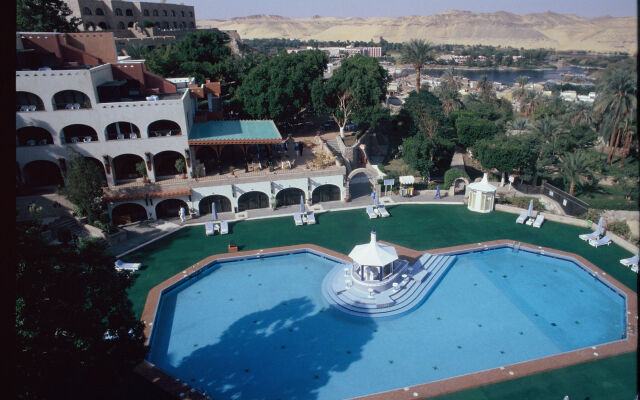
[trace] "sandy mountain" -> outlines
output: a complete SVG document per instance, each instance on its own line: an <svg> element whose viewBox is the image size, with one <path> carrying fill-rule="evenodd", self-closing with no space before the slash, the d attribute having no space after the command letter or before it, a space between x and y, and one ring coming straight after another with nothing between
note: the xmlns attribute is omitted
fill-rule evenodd
<svg viewBox="0 0 640 400"><path fill-rule="evenodd" d="M343 18L333 17L289 18L273 15L257 15L226 20L198 20L198 27L215 27L222 30L237 30L242 38L295 38L303 40L347 40L378 41L380 36L391 42L403 42L413 38L422 38L436 43L496 45L530 48L555 48L559 50L590 50L603 52L624 51L634 54L637 50L637 17L607 17L587 18L566 14L557 14L551 12L519 15L506 12L480 13L453 10L431 16L411 16L395 18Z"/></svg>

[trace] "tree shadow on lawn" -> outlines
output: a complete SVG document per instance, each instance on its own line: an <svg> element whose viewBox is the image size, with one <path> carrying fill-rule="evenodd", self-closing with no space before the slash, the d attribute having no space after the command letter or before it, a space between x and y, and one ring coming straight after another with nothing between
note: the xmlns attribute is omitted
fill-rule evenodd
<svg viewBox="0 0 640 400"><path fill-rule="evenodd" d="M217 399L312 399L317 398L319 389L326 385L333 373L345 371L352 363L362 358L363 347L372 337L377 324L371 319L354 320L340 317L337 324L331 309L316 310L308 297L287 300L268 310L251 313L239 319L227 328L217 343L199 348L173 366L163 366L166 372L179 377L190 385ZM166 352L166 342L161 339L158 351Z"/></svg>

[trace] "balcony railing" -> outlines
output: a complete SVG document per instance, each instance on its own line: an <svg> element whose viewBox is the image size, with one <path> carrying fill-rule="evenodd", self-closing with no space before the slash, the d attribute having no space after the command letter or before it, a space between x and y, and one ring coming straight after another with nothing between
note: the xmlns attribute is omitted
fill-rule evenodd
<svg viewBox="0 0 640 400"><path fill-rule="evenodd" d="M84 103L55 103L54 105L56 111L61 110L72 110L87 109L92 108L88 105Z"/></svg>
<svg viewBox="0 0 640 400"><path fill-rule="evenodd" d="M180 130L174 130L168 129L166 130L154 130L149 132L149 137L174 136L178 136L182 134Z"/></svg>

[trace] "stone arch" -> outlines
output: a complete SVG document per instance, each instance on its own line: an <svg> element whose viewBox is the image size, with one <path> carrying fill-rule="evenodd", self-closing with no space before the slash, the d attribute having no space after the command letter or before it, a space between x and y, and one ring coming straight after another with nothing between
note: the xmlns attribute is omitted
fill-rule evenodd
<svg viewBox="0 0 640 400"><path fill-rule="evenodd" d="M454 191L454 195L463 194L465 193L466 189L466 188L469 184L470 183L468 179L463 177L460 177L455 179L453 183Z"/></svg>
<svg viewBox="0 0 640 400"><path fill-rule="evenodd" d="M90 31L95 31L96 29L96 25L92 22L88 22L85 26L85 30Z"/></svg>
<svg viewBox="0 0 640 400"><path fill-rule="evenodd" d="M83 7L82 12L82 14L87 15L92 15L92 14L91 10L87 7Z"/></svg>
<svg viewBox="0 0 640 400"><path fill-rule="evenodd" d="M91 104L90 100L88 96L82 92L75 90L65 90L56 93L52 98L53 110L85 109L91 109Z"/></svg>
<svg viewBox="0 0 640 400"><path fill-rule="evenodd" d="M370 195L374 188L376 180L375 181L376 174L373 172L364 168L358 168L351 172L348 177L347 188L349 197L353 199L356 198Z"/></svg>
<svg viewBox="0 0 640 400"><path fill-rule="evenodd" d="M158 11L159 10L154 9L152 13L153 15L154 16L159 16Z"/></svg>
<svg viewBox="0 0 640 400"><path fill-rule="evenodd" d="M98 136L96 131L91 127L87 125L79 124L74 124L66 126L62 129L61 140L62 143L73 143L89 141L98 141Z"/></svg>
<svg viewBox="0 0 640 400"><path fill-rule="evenodd" d="M25 183L33 187L52 186L64 185L64 181L59 167L55 162L44 160L38 160L27 163L23 168L24 174L23 173Z"/></svg>
<svg viewBox="0 0 640 400"><path fill-rule="evenodd" d="M173 15L175 18L176 15L175 10L171 10L172 17Z"/></svg>
<svg viewBox="0 0 640 400"><path fill-rule="evenodd" d="M147 129L148 137L165 136L176 136L182 134L181 129L179 124L171 120L157 120L149 124Z"/></svg>
<svg viewBox="0 0 640 400"><path fill-rule="evenodd" d="M42 145L53 144L53 137L49 131L43 128L39 127L32 126L28 126L16 130L16 142L17 146L29 146Z"/></svg>
<svg viewBox="0 0 640 400"><path fill-rule="evenodd" d="M341 193L340 189L337 185L329 184L325 184L315 188L312 193L312 202L313 204L321 202L332 201L336 201L341 199Z"/></svg>
<svg viewBox="0 0 640 400"><path fill-rule="evenodd" d="M216 208L216 212L232 212L231 202L226 196L218 195L211 195L203 198L199 201L199 212L201 216L211 213L211 204L215 202Z"/></svg>
<svg viewBox="0 0 640 400"><path fill-rule="evenodd" d="M104 11L100 8L96 8L96 10L95 14L98 15L104 15Z"/></svg>
<svg viewBox="0 0 640 400"><path fill-rule="evenodd" d="M157 178L164 176L174 176L179 174L175 166L176 161L179 159L185 161L184 156L177 152L172 150L168 150L157 153L153 157L153 163L155 174ZM186 163L185 168L184 174L186 171Z"/></svg>
<svg viewBox="0 0 640 400"><path fill-rule="evenodd" d="M136 169L136 164L144 161L140 156L132 154L123 154L113 158L114 180L124 180L141 178L141 176ZM145 165L146 168L146 162Z"/></svg>
<svg viewBox="0 0 640 400"><path fill-rule="evenodd" d="M28 92L20 91L16 91L16 111L44 111L44 105L40 97L35 94Z"/></svg>
<svg viewBox="0 0 640 400"><path fill-rule="evenodd" d="M367 168L356 168L350 172L347 178L347 180L349 180L359 173L363 173L369 177L371 179L376 179L377 175L377 173Z"/></svg>
<svg viewBox="0 0 640 400"><path fill-rule="evenodd" d="M163 16L168 16L167 10L162 10Z"/></svg>
<svg viewBox="0 0 640 400"><path fill-rule="evenodd" d="M83 157L90 163L96 166L100 172L101 175L103 180L103 186L107 186L107 182L105 170L104 165L102 162L97 159L93 157L87 156Z"/></svg>
<svg viewBox="0 0 640 400"><path fill-rule="evenodd" d="M119 8L115 8L114 12L115 16L122 16L123 14L122 10Z"/></svg>
<svg viewBox="0 0 640 400"><path fill-rule="evenodd" d="M133 12L132 9L126 9L125 11L125 15L128 16L133 16Z"/></svg>
<svg viewBox="0 0 640 400"><path fill-rule="evenodd" d="M296 205L300 205L300 196L303 196L303 201L307 199L304 191L298 188L290 187L291 188L286 188L279 191L276 195L276 199L278 206Z"/></svg>
<svg viewBox="0 0 640 400"><path fill-rule="evenodd" d="M118 121L108 125L105 129L105 140L127 139L131 139L131 135L135 135L136 138L140 138L140 131L138 127L134 124L130 122L122 121Z"/></svg>
<svg viewBox="0 0 640 400"><path fill-rule="evenodd" d="M117 28L117 29L122 30L126 29L125 28L125 27L124 23L120 21L119 23L118 21Z"/></svg>
<svg viewBox="0 0 640 400"><path fill-rule="evenodd" d="M142 205L135 203L125 203L117 205L113 208L112 213L112 220L115 225L121 225L139 221L143 221L148 219L147 211Z"/></svg>
<svg viewBox="0 0 640 400"><path fill-rule="evenodd" d="M134 21L130 21L129 23L128 21L127 27L129 28L133 28L135 26L135 22Z"/></svg>
<svg viewBox="0 0 640 400"><path fill-rule="evenodd" d="M179 215L179 211L181 207L184 207L187 214L189 213L189 208L186 202L182 200L178 199L171 198L159 202L156 206L156 216L158 219L163 218L177 218Z"/></svg>
<svg viewBox="0 0 640 400"><path fill-rule="evenodd" d="M149 10L145 9L143 11L143 16L149 16L150 14L149 15Z"/></svg>
<svg viewBox="0 0 640 400"><path fill-rule="evenodd" d="M99 21L98 26L101 30L106 30L108 29L108 25L104 22L100 22Z"/></svg>
<svg viewBox="0 0 640 400"><path fill-rule="evenodd" d="M243 194L238 198L238 211L240 212L252 209L269 208L269 199L266 193L255 191L251 191Z"/></svg>

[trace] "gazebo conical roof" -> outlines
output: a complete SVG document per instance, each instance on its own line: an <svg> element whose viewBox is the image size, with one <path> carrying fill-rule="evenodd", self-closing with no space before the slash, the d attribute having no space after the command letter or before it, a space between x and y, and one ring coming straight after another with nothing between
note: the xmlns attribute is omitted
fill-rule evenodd
<svg viewBox="0 0 640 400"><path fill-rule="evenodd" d="M349 254L349 257L354 260L357 264L381 267L386 265L398 259L397 253L394 247L387 245L377 243L375 230L372 230L370 242L366 244L356 245Z"/></svg>
<svg viewBox="0 0 640 400"><path fill-rule="evenodd" d="M479 182L475 182L468 185L468 189L484 192L495 192L497 189L497 187L492 185L488 181L488 175L486 172L483 176L482 180Z"/></svg>

